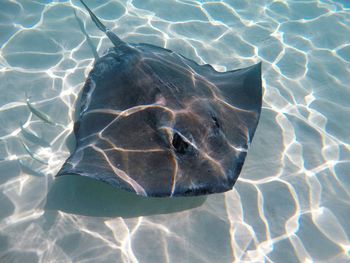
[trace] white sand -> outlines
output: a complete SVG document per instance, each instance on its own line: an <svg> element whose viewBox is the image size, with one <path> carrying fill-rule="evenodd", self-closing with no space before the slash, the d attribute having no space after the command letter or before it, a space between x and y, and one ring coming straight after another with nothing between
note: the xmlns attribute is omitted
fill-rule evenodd
<svg viewBox="0 0 350 263"><path fill-rule="evenodd" d="M100 1L87 1L98 16L124 40L132 42L145 42L169 48L201 63L210 63L218 70L223 71L251 65L263 60L264 102L260 123L239 180L231 192L209 196L202 206L177 213L128 218L85 216L66 212L44 211L44 205L49 189L54 183L53 177L70 154L66 145L68 136L72 133L75 103L84 81L93 64L93 56L73 15L73 7L78 8L78 14L86 23L87 29L100 54L111 44L92 23L77 1L45 4L34 3L47 1L2 0L0 11L0 262L209 262L314 262L350 262L350 197L350 134L350 5L347 0L333 1L247 1L136 0L104 1L106 5L99 5ZM20 142L20 121L29 129L52 143L52 149L44 149L28 143L33 152L50 163L47 167L30 158ZM25 103L26 89L35 107L47 113L59 125L49 126L30 113ZM103 206L93 210L103 216ZM121 200L109 200L111 207ZM21 169L18 159L27 167ZM90 204L77 204L87 208Z"/></svg>

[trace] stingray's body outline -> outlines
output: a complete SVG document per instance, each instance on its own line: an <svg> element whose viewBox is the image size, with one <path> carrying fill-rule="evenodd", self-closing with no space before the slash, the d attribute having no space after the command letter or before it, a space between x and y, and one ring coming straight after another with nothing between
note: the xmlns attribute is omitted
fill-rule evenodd
<svg viewBox="0 0 350 263"><path fill-rule="evenodd" d="M220 73L209 65L201 65L170 50L147 44L134 44L126 43L105 27L87 6L81 1L99 29L105 33L114 45L102 57L97 60L83 88L79 117L75 124L74 131L76 139L76 148L56 176L72 174L90 177L144 196L175 196L198 195L223 192L231 189L240 174L248 149L254 135L260 117L262 101L261 63L242 69Z"/></svg>

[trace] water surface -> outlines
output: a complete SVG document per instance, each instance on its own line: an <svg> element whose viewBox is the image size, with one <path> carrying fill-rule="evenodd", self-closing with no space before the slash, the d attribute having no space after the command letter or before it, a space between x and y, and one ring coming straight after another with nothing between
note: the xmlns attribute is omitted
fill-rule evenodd
<svg viewBox="0 0 350 263"><path fill-rule="evenodd" d="M73 127L75 105L85 79L93 64L93 53L74 16L73 9L77 11L100 54L112 44L92 23L78 1L48 1L2 0L0 11L0 254L0 262L240 262L350 262L349 222L350 212L350 135L350 4L347 0L265 1L124 0L112 1L87 1L99 17L125 41L150 43L173 50L202 64L211 63L219 72L248 66L263 61L264 100L261 120L240 177L233 190L223 194L210 195L206 200L184 201L191 204L180 204L171 214L156 213L122 214L130 201L130 211L136 211L134 203L127 197L119 211L114 210L121 204L119 197L105 207L96 201L70 203L67 210L47 210L45 204L49 190L55 185L54 176L69 155L69 142ZM25 90L30 96L34 106L48 114L59 125L53 126L47 125L31 114L25 102ZM51 143L51 148L43 148L24 140L20 127L20 122L29 130ZM56 191L51 206L61 206L67 196L64 187ZM47 161L48 166L33 160L23 147L21 140L40 158ZM69 181L66 189L78 189ZM92 205L101 207L91 211ZM86 187L76 193L77 197ZM95 193L99 186L93 186Z"/></svg>

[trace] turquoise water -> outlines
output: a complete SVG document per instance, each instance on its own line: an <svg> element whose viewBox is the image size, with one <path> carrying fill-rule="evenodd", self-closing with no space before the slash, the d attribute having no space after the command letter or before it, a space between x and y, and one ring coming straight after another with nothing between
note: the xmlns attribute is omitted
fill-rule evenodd
<svg viewBox="0 0 350 263"><path fill-rule="evenodd" d="M86 1L106 24L123 39L130 42L145 42L173 50L202 64L210 63L220 72L263 62L264 103L260 122L240 177L233 190L223 194L210 195L205 199L154 200L144 201L91 182L59 181L53 178L69 154L76 102L87 74L92 68L94 59L92 51L74 15L74 8L100 54L112 44L92 23L78 1L51 1L1 0L0 11L0 190L0 262L241 262L350 262L349 222L350 214L350 89L350 3L346 1L291 1L253 1L129 0L107 1ZM25 101L25 91L30 95L33 105L50 116L58 124L54 127L44 123L30 112ZM26 140L20 127L21 121L26 130L34 133L51 143L51 147L41 147ZM22 140L37 158L46 161L48 165L35 161L22 145Z"/></svg>

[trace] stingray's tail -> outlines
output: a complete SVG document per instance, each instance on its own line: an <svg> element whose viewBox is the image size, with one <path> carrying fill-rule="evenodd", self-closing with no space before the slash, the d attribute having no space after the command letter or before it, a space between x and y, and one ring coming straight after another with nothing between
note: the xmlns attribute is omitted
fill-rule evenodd
<svg viewBox="0 0 350 263"><path fill-rule="evenodd" d="M121 45L126 44L120 38L107 28L106 27L96 16L85 3L83 0L80 0L80 1L84 6L89 13L91 18L97 27L106 34L113 44L117 47Z"/></svg>
<svg viewBox="0 0 350 263"><path fill-rule="evenodd" d="M92 52L95 58L95 60L99 59L98 52L97 54L97 50L91 39L87 33L85 29L84 25L80 18L79 18L75 9L74 10L74 14L80 28L83 34L85 35L88 46L89 45Z"/></svg>

